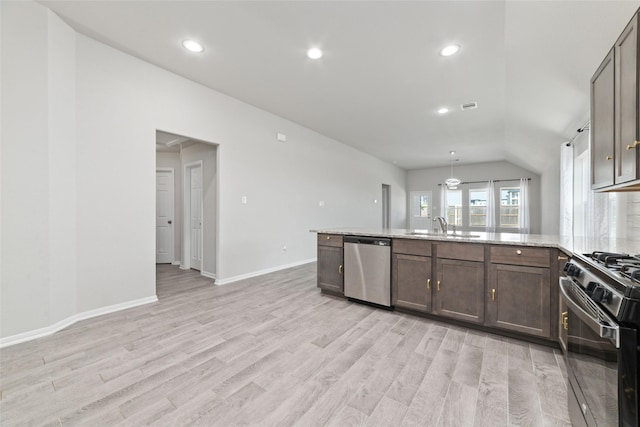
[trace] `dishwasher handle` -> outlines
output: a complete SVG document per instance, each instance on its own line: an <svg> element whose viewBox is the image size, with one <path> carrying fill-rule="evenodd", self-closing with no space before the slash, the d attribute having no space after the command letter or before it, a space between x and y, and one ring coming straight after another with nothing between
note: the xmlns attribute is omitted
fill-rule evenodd
<svg viewBox="0 0 640 427"><path fill-rule="evenodd" d="M374 237L358 236L345 236L343 239L344 243L349 243L369 245L382 246L391 246L391 239L385 238Z"/></svg>

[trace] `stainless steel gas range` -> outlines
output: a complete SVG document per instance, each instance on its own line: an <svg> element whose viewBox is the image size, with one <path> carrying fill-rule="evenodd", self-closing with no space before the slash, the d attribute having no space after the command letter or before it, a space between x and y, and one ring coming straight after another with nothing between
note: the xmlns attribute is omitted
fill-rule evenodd
<svg viewBox="0 0 640 427"><path fill-rule="evenodd" d="M638 340L640 325L640 257L613 253L595 252L591 254L574 255L565 267L566 277L560 277L561 303L565 310L562 314L562 323L564 330L561 334L562 345L565 355L569 380L569 409L572 425L577 426L639 426L638 406L639 378L639 356L640 344Z"/></svg>

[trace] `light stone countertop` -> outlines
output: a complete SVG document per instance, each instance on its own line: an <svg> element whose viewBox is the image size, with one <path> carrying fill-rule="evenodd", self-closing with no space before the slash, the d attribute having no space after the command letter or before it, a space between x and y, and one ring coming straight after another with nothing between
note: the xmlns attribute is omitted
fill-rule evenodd
<svg viewBox="0 0 640 427"><path fill-rule="evenodd" d="M363 228L329 228L325 229L310 230L311 232L327 234L364 236L373 237L397 238L438 241L446 241L506 245L540 247L557 248L567 253L589 253L594 251L623 252L633 254L640 254L640 241L627 239L612 239L576 238L553 235L523 234L515 233L489 233L476 231L451 233L445 234L426 230L416 230L421 234L413 234L415 230L403 229Z"/></svg>

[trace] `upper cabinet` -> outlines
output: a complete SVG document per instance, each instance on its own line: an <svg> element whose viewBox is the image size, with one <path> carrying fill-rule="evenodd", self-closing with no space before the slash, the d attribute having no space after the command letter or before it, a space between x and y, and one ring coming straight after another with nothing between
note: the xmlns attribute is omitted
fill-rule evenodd
<svg viewBox="0 0 640 427"><path fill-rule="evenodd" d="M638 31L640 14L636 13L594 75L591 81L591 123L592 189L603 191L640 191L640 86L639 81L640 73L638 68L640 64L640 32Z"/></svg>

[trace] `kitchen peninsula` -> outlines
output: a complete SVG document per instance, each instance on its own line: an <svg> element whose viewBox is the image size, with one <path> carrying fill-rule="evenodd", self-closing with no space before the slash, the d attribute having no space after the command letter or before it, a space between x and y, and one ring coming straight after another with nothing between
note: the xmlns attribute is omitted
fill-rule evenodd
<svg viewBox="0 0 640 427"><path fill-rule="evenodd" d="M559 326L558 278L568 258L575 252L588 252L594 247L602 247L602 242L577 241L556 236L527 234L470 232L446 233L421 230L353 228L313 230L318 233L318 286L323 293L344 297L345 262L344 258L345 236L352 236L391 239L391 305L396 310L418 315L456 322L503 334L554 345L558 340ZM631 243L624 241L611 241L606 246L612 250L629 251Z"/></svg>

